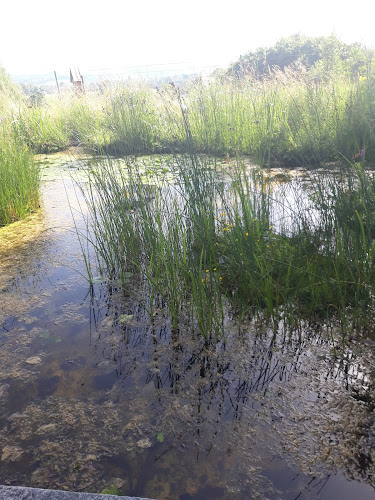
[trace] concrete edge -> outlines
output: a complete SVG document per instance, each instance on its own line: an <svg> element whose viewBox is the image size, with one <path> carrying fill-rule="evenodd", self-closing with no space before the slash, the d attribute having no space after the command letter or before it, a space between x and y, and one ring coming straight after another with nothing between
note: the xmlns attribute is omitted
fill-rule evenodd
<svg viewBox="0 0 375 500"><path fill-rule="evenodd" d="M33 488L17 486L10 486L0 485L0 500L69 500L113 500L117 498L125 500L154 500L145 498L138 497L120 496L120 497L113 495L90 493L72 492L68 491Z"/></svg>

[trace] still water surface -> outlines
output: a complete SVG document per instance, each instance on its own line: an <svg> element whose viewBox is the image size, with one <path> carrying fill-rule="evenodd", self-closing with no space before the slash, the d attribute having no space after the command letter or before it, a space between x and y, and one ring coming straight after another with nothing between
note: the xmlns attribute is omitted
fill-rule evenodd
<svg viewBox="0 0 375 500"><path fill-rule="evenodd" d="M238 325L229 314L226 321L226 343L206 348L198 333L182 326L179 335L172 334L167 313L161 306L152 326L145 310L142 294L130 285L126 293L102 283L89 287L72 217L73 212L82 232L85 228L79 213L86 209L69 176L73 172L83 176L78 164L68 158L52 155L43 169L42 210L27 220L0 230L0 484L7 484L97 492L113 484L125 494L161 499L329 499L374 498L375 425L374 354L370 347L355 343L339 351L339 358L335 359L327 332L306 327L301 339L278 335L255 323Z"/></svg>

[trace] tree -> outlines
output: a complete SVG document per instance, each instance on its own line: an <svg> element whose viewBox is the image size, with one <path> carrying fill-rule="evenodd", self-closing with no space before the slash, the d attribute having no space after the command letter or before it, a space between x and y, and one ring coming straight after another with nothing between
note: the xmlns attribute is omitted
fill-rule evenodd
<svg viewBox="0 0 375 500"><path fill-rule="evenodd" d="M335 35L327 37L308 37L300 34L296 34L289 37L280 39L274 46L265 48L261 47L240 57L238 61L231 65L227 72L238 77L243 73L250 73L259 78L269 74L273 69L277 68L283 71L286 67L302 65L308 70L312 70L317 74L329 73L333 71L345 72L352 75L365 72L369 55L369 51L359 43L347 44L343 42Z"/></svg>

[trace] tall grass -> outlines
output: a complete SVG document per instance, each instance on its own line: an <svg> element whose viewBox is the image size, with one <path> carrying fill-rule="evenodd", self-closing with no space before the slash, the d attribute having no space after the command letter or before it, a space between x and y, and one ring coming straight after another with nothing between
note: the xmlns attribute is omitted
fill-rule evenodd
<svg viewBox="0 0 375 500"><path fill-rule="evenodd" d="M101 104L100 97L93 94L88 96L83 94L79 95L69 92L57 95L49 95L39 104L31 107L25 103L13 117L14 125L17 134L35 153L48 153L66 149L71 146L84 145L88 149L96 148L106 142L104 138L106 129L103 125L103 117L104 113Z"/></svg>
<svg viewBox="0 0 375 500"><path fill-rule="evenodd" d="M285 73L275 71L269 78L258 81L249 77L242 80L215 79L207 84L199 81L191 88L185 100L195 146L197 150L215 154L249 154L259 165L306 165L317 164L338 159L340 154L350 158L365 148L367 160L373 162L375 158L373 154L374 132L374 108L373 104L374 82L365 80L361 82L332 77L328 82L310 82L305 75L289 71Z"/></svg>
<svg viewBox="0 0 375 500"><path fill-rule="evenodd" d="M96 250L100 272L110 280L127 288L130 277L146 288L150 318L160 304L168 311L173 329L177 331L181 322L189 321L206 339L223 335L227 300L239 315L248 314L271 321L276 328L281 320L293 326L302 318L322 322L331 317L341 322L343 332L372 328L375 200L375 181L362 167L375 161L374 132L374 82L369 78L356 81L333 77L323 82L309 81L303 73L275 72L261 82L250 77L239 80L218 77L206 81L198 80L184 93L172 84L157 91L146 86L122 85L106 88L99 94L55 96L43 104L17 112L12 108L5 122L1 144L1 223L7 223L37 207L38 170L33 164L30 151L48 151L79 143L95 154L101 152L129 156L124 163L98 154L88 172L89 188L85 191L91 215L91 238ZM275 187L264 171L249 167L242 158L246 153L261 166L322 164L332 160L345 159L340 174L312 176L309 189L300 181ZM173 161L156 160L156 167L142 168L128 155L173 152ZM217 162L218 155L224 155L225 162Z"/></svg>
<svg viewBox="0 0 375 500"><path fill-rule="evenodd" d="M375 87L373 77L353 79L332 75L325 81L310 80L304 73L287 70L285 72L275 71L260 81L248 75L241 80L217 76L207 80L197 79L184 93L172 84L156 90L141 82L108 85L99 93L80 95L65 93L46 100L44 104L36 108L24 109L19 117L20 133L34 150L41 151L60 149L75 144L117 155L188 152L192 145L196 152L219 155L249 155L259 165L293 166L298 165L315 165L344 158L352 160L364 153L367 163L375 163L375 112L374 99ZM190 135L185 132L187 124Z"/></svg>
<svg viewBox="0 0 375 500"><path fill-rule="evenodd" d="M0 66L0 226L10 223L25 216L39 207L39 168L33 159L33 155L23 138L17 131L18 126L17 119L20 115L20 111L25 105L25 99L18 85L14 84L8 74Z"/></svg>
<svg viewBox="0 0 375 500"><path fill-rule="evenodd" d="M11 129L8 125L4 124L0 128L0 225L8 224L24 217L34 211L39 207L39 167L34 161L33 155L29 149Z"/></svg>
<svg viewBox="0 0 375 500"><path fill-rule="evenodd" d="M90 210L92 237L101 273L114 282L122 281L124 289L128 289L129 271L137 283L145 286L151 319L156 303L168 310L172 326L177 331L181 323L188 321L201 332L206 340L224 335L225 311L227 300L238 316L248 315L270 321L276 329L282 320L290 328L298 327L302 320L320 323L337 321L342 326L343 338L373 327L373 317L375 225L375 180L360 165L348 164L345 173L311 175L309 182L298 178L287 184L274 183L266 172L244 164L239 158L228 165L217 162L214 157L191 155L176 156L166 167L170 173L164 177L142 174L134 162L99 161L89 174L90 189L85 191Z"/></svg>

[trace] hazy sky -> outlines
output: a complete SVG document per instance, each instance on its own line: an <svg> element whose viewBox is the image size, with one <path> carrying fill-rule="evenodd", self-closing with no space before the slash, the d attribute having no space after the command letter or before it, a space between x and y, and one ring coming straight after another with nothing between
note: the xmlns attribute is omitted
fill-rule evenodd
<svg viewBox="0 0 375 500"><path fill-rule="evenodd" d="M237 59L239 55L262 45L272 45L278 38L299 32L311 36L328 35L334 32L346 42L359 41L375 48L375 31L374 26L375 0L357 0L353 2L342 0L316 0L308 2L301 0L220 0L188 0L184 2L176 0L58 0L1 0L0 16L0 62L10 73L65 71L71 66L79 66L82 72L104 68L118 69L129 66L186 61L198 65L226 64Z"/></svg>

